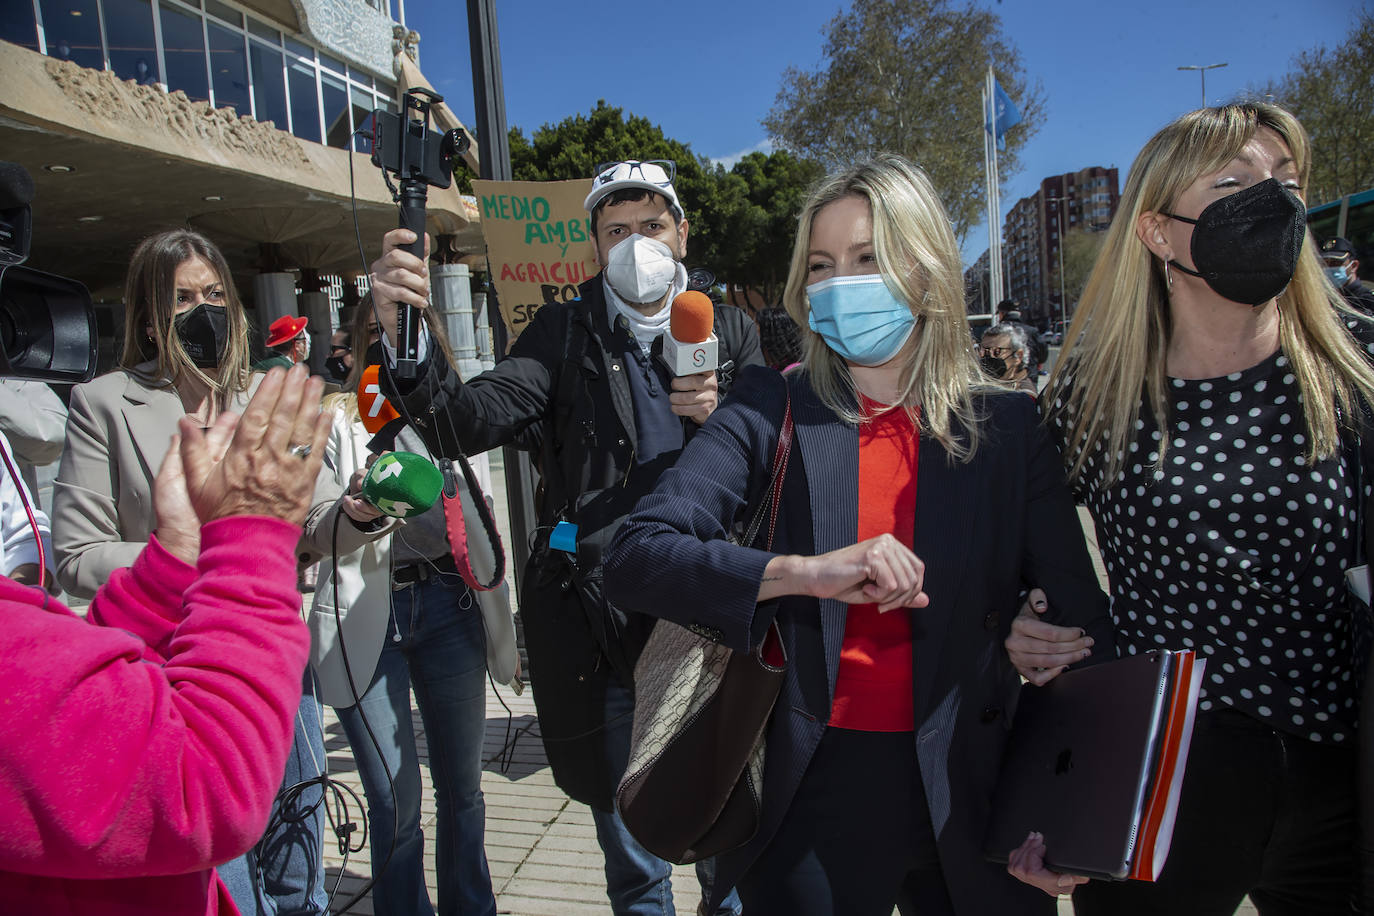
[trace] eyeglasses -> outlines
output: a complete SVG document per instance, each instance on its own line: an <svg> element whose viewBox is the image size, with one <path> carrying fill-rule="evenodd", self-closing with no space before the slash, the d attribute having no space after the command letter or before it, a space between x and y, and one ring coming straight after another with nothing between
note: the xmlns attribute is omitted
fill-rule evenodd
<svg viewBox="0 0 1374 916"><path fill-rule="evenodd" d="M331 354L339 352L350 353L350 347L346 345L330 345L330 352Z"/></svg>
<svg viewBox="0 0 1374 916"><path fill-rule="evenodd" d="M672 160L632 160L605 162L598 165L596 169L596 184L600 186L616 181L629 180L637 176L642 180L660 187L669 187L673 184L676 174L676 163Z"/></svg>
<svg viewBox="0 0 1374 916"><path fill-rule="evenodd" d="M980 345L978 348L981 355L989 355L995 358L1000 358L1004 359L1013 355L1015 351L1010 347L998 347L986 348Z"/></svg>

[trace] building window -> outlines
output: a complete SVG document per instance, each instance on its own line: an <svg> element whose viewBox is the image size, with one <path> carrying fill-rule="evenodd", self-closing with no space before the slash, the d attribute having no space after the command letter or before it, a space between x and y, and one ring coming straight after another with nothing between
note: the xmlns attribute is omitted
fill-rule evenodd
<svg viewBox="0 0 1374 916"><path fill-rule="evenodd" d="M34 51L39 51L37 21L31 4L10 2L0 4L0 40L21 46Z"/></svg>
<svg viewBox="0 0 1374 916"><path fill-rule="evenodd" d="M103 69L105 61L101 38L99 12L95 0L39 0L48 55L73 62L83 67Z"/></svg>
<svg viewBox="0 0 1374 916"><path fill-rule="evenodd" d="M244 33L226 28L211 21L206 23L209 38L210 60L214 91L214 102L216 107L232 107L241 115L251 116L253 112L250 93Z"/></svg>
<svg viewBox="0 0 1374 916"><path fill-rule="evenodd" d="M167 84L170 91L181 90L189 97L196 100L209 100L206 54L201 18L163 0L160 4L162 33L167 72Z"/></svg>
<svg viewBox="0 0 1374 916"><path fill-rule="evenodd" d="M395 111L395 87L375 80L373 76L267 25L223 0L0 0L0 40L93 69L108 69L120 78L144 85L162 83L167 88L273 125L308 141L371 152L371 136L349 141L357 128L370 129L371 112L377 107ZM386 0L367 0L375 8L386 10Z"/></svg>
<svg viewBox="0 0 1374 916"><path fill-rule="evenodd" d="M150 85L162 81L158 63L152 8L149 0L104 0L105 30L109 48L110 69L122 79L134 81L140 85Z"/></svg>
<svg viewBox="0 0 1374 916"><path fill-rule="evenodd" d="M268 46L254 39L249 41L249 52L252 69L252 83L256 118L260 121L271 121L279 130L291 130L286 97L283 56L280 50Z"/></svg>
<svg viewBox="0 0 1374 916"><path fill-rule="evenodd" d="M300 138L317 143L322 141L316 71L312 61L303 60L288 54L288 82L292 121L292 132Z"/></svg>
<svg viewBox="0 0 1374 916"><path fill-rule="evenodd" d="M321 92L326 130L326 145L348 149L351 131L349 114L348 95L343 82L326 73L321 73Z"/></svg>

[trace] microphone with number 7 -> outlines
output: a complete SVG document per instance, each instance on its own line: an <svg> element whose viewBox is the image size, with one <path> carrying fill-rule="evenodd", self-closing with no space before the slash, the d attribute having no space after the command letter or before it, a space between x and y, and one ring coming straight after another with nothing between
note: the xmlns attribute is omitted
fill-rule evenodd
<svg viewBox="0 0 1374 916"><path fill-rule="evenodd" d="M399 414L381 393L379 381L379 365L370 365L363 371L358 390L358 409L364 428L386 442L386 446L370 445L373 450L386 452L371 467L362 484L360 496L386 515L398 518L407 518L418 514L435 505L443 485L443 474L427 458L410 452L389 450L401 425Z"/></svg>
<svg viewBox="0 0 1374 916"><path fill-rule="evenodd" d="M718 340L713 332L714 316L714 305L706 295L696 290L688 290L678 295L671 304L670 329L662 335L662 349L661 358L673 375L680 377L717 369L719 365Z"/></svg>

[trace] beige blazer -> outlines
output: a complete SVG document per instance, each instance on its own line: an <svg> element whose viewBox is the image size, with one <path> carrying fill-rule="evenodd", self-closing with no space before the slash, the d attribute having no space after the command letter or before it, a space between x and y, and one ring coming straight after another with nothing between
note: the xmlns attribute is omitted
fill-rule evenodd
<svg viewBox="0 0 1374 916"><path fill-rule="evenodd" d="M132 371L119 369L73 388L60 467L54 484L52 521L57 580L69 594L90 598L115 569L131 565L147 541L156 523L152 501L152 486L184 408L174 388L149 383L155 364L149 361ZM241 412L262 376L254 374L248 391L238 394L228 409Z"/></svg>
<svg viewBox="0 0 1374 916"><path fill-rule="evenodd" d="M311 663L317 674L320 700L338 709L354 705L353 693L363 694L370 685L382 647L391 611L390 535L402 522L389 518L378 531L363 533L341 513L339 500L355 471L366 466L370 436L359 421L349 418L349 408L342 404L335 412L314 503L304 524L304 542L321 558L318 580L308 621L312 638ZM349 664L343 664L346 650Z"/></svg>

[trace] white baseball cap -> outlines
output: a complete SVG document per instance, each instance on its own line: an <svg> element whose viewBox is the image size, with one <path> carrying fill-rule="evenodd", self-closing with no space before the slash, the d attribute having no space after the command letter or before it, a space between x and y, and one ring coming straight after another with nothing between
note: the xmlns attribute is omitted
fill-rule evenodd
<svg viewBox="0 0 1374 916"><path fill-rule="evenodd" d="M626 160L600 164L592 181L592 188L584 203L585 208L590 214L600 201L613 192L628 188L640 188L657 193L666 198L677 218L682 220L684 213L673 184L676 173L676 164L670 160Z"/></svg>

